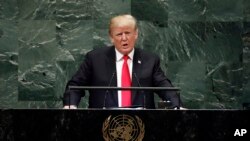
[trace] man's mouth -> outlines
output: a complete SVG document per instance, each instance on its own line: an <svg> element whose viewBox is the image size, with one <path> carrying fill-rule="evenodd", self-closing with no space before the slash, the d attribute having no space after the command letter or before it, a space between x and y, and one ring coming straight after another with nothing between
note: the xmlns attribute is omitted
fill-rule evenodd
<svg viewBox="0 0 250 141"><path fill-rule="evenodd" d="M127 44L122 44L123 47L127 47L129 45Z"/></svg>

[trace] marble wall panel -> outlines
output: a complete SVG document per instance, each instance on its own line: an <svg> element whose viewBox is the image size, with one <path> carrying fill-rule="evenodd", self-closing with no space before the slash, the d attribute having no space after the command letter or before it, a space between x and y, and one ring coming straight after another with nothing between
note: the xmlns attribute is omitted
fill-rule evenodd
<svg viewBox="0 0 250 141"><path fill-rule="evenodd" d="M206 6L207 11L206 14L206 21L221 21L225 22L236 21L242 21L244 16L243 15L243 0L231 1L233 0L208 0Z"/></svg>
<svg viewBox="0 0 250 141"><path fill-rule="evenodd" d="M94 8L93 5L93 0L56 0L56 16L55 16L57 20L61 20L65 21L70 20L70 21L81 20L89 20L93 18L93 16L92 18Z"/></svg>
<svg viewBox="0 0 250 141"><path fill-rule="evenodd" d="M243 91L242 93L243 87L243 68L242 63L225 62L221 62L217 64L207 64L206 76L208 80L208 84L210 92L209 94L216 98L218 102L217 103L218 108L227 108L231 109L236 108L242 108L242 104L240 100L243 95Z"/></svg>
<svg viewBox="0 0 250 141"><path fill-rule="evenodd" d="M100 0L93 0L93 8L94 6L93 18L96 20L104 19L108 19L115 15L124 14L130 14L131 12L131 0L104 0L106 1ZM106 25L106 23L102 23L105 25Z"/></svg>
<svg viewBox="0 0 250 141"><path fill-rule="evenodd" d="M168 16L169 14L169 20L172 21L185 21L189 22L193 21L197 22L198 21L205 21L207 9L206 1L204 0L168 0L169 7L169 11Z"/></svg>
<svg viewBox="0 0 250 141"><path fill-rule="evenodd" d="M243 0L243 10L244 20L249 22L250 20L250 2L247 0Z"/></svg>
<svg viewBox="0 0 250 141"><path fill-rule="evenodd" d="M78 68L83 59L85 54L92 49L101 47L111 45L108 35L108 22L111 17L118 14L130 13L138 19L139 31L139 39L136 46L159 55L162 63L163 70L172 81L175 86L181 87L181 96L187 108L200 109L240 109L243 102L250 102L249 87L250 54L249 13L250 0L239 0L235 1L227 0L117 0L6 0L0 0L0 108L58 108L62 107L62 103L61 99L67 82ZM87 106L88 95L79 106L83 108Z"/></svg>
<svg viewBox="0 0 250 141"><path fill-rule="evenodd" d="M206 23L206 37L205 44L206 60L209 62L232 61L230 62L242 62L243 45L242 42L241 38L242 28L242 22L211 22L213 23L207 22L209 23Z"/></svg>
<svg viewBox="0 0 250 141"><path fill-rule="evenodd" d="M0 102L0 107L8 108L10 107L14 107L17 101L18 97L18 87L17 83L18 77L17 79L18 69L18 39L17 32L16 23L13 21L0 20Z"/></svg>
<svg viewBox="0 0 250 141"><path fill-rule="evenodd" d="M145 21L149 21L159 26L164 27L168 25L167 20L168 22L168 4L167 0L161 0L157 1L153 0L148 0L144 1L138 0L132 0L131 3L131 14L137 18L139 20Z"/></svg>
<svg viewBox="0 0 250 141"><path fill-rule="evenodd" d="M55 19L56 11L56 0L16 0L17 6L16 8L18 9L17 12L16 19L21 20L51 20Z"/></svg>
<svg viewBox="0 0 250 141"><path fill-rule="evenodd" d="M44 100L53 99L54 95L55 70L54 65L54 61L60 57L63 52L56 46L55 29L55 21L50 21L28 20L23 21L19 21L18 26L18 31L19 51L18 49L19 57L18 71L19 89L19 100Z"/></svg>
<svg viewBox="0 0 250 141"><path fill-rule="evenodd" d="M0 19L10 20L14 20L18 18L18 13L17 0L0 0Z"/></svg>

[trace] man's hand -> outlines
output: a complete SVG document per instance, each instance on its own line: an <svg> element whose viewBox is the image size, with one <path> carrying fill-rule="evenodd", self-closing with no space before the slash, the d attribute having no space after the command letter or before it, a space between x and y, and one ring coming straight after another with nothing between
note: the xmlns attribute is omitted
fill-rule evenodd
<svg viewBox="0 0 250 141"><path fill-rule="evenodd" d="M181 107L180 106L179 110L187 110L187 108ZM173 108L177 110L178 108L177 107Z"/></svg>
<svg viewBox="0 0 250 141"><path fill-rule="evenodd" d="M75 105L66 105L62 108L65 109L77 109L77 106Z"/></svg>

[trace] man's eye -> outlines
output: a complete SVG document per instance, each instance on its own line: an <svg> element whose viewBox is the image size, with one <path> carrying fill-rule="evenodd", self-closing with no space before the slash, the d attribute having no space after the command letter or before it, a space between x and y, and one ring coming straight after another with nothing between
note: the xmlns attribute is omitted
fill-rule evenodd
<svg viewBox="0 0 250 141"><path fill-rule="evenodd" d="M129 32L125 32L126 35L129 35L131 33Z"/></svg>
<svg viewBox="0 0 250 141"><path fill-rule="evenodd" d="M122 34L123 33L120 33L116 34L116 36L121 36Z"/></svg>

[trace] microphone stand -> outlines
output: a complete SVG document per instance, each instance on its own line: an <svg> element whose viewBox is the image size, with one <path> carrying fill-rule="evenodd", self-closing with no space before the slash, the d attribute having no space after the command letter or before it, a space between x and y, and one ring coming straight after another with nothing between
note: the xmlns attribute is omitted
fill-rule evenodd
<svg viewBox="0 0 250 141"><path fill-rule="evenodd" d="M142 91L141 89L141 93L143 94L143 109L146 109L146 96L143 89ZM140 83L136 74L135 72L134 74L135 78L140 88L141 87L142 87Z"/></svg>
<svg viewBox="0 0 250 141"><path fill-rule="evenodd" d="M108 92L109 94L109 89L107 89L105 93L104 100L103 104L104 102L103 106L103 109L106 109L106 99ZM114 71L109 82L108 87L110 87L115 74L115 73Z"/></svg>

